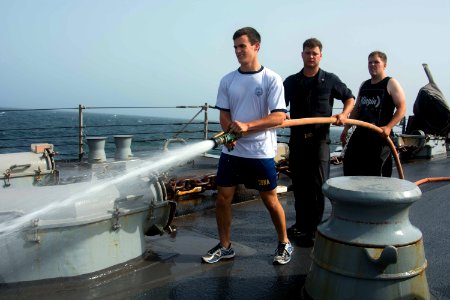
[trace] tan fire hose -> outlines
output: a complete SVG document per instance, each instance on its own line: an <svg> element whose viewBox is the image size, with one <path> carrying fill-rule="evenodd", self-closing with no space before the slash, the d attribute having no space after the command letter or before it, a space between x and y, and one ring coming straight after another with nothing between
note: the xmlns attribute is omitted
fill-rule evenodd
<svg viewBox="0 0 450 300"><path fill-rule="evenodd" d="M314 118L310 118L290 119L285 120L282 124L272 128L282 128L302 125L319 124L334 123L338 120L334 117L318 117ZM399 178L404 180L404 175L403 171L397 151L394 144L388 135L386 139L393 155L397 169ZM352 125L361 126L375 131L381 134L383 133L383 130L379 127L369 123L363 121L352 119L346 119L345 125Z"/></svg>
<svg viewBox="0 0 450 300"><path fill-rule="evenodd" d="M450 181L450 177L435 177L433 178L425 178L417 181L414 183L418 186L421 185L425 183L431 182L446 181Z"/></svg>
<svg viewBox="0 0 450 300"><path fill-rule="evenodd" d="M332 124L336 122L338 118L332 117L317 117L313 118L287 119L280 125L272 127L273 128L282 128L302 125L321 124ZM397 169L399 178L404 180L404 175L402 166L399 157L398 153L394 144L389 136L387 136L386 139L393 155ZM361 126L375 131L382 135L383 130L379 127L370 123L358 120L352 119L346 119L344 125L352 125ZM450 177L436 177L434 178L426 178L416 181L415 184L419 186L420 185L429 182L450 181Z"/></svg>

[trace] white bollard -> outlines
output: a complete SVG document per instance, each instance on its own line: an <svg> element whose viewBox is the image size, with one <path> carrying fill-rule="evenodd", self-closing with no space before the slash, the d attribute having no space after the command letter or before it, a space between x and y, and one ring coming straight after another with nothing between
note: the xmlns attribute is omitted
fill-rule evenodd
<svg viewBox="0 0 450 300"><path fill-rule="evenodd" d="M115 159L118 160L127 160L133 157L133 155L131 149L132 135L114 135L114 139L116 147L115 154Z"/></svg>
<svg viewBox="0 0 450 300"><path fill-rule="evenodd" d="M104 162L106 161L105 146L106 137L86 137L87 142L89 150L88 157L88 162L93 163L97 163Z"/></svg>

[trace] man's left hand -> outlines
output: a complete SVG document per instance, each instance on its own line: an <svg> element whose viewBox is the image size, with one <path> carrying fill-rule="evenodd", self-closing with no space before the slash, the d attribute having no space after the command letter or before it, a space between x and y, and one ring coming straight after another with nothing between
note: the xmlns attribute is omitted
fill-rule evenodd
<svg viewBox="0 0 450 300"><path fill-rule="evenodd" d="M385 138L390 136L391 130L391 128L387 126L383 126L379 128L382 129L382 133L380 133L384 138L385 136Z"/></svg>
<svg viewBox="0 0 450 300"><path fill-rule="evenodd" d="M339 126L344 125L347 119L347 116L345 114L342 113L338 114L334 116L332 116L336 118L336 122L333 123L333 125L335 125Z"/></svg>

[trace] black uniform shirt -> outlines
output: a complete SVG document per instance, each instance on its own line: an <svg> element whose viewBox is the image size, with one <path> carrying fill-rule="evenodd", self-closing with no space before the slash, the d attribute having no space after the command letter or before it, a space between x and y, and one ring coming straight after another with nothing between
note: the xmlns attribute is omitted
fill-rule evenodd
<svg viewBox="0 0 450 300"><path fill-rule="evenodd" d="M314 77L306 77L303 73L303 68L300 72L290 76L284 81L285 96L286 106L289 106L290 116L293 119L315 117L330 117L332 114L332 110L334 103L334 99L338 99L343 102L348 99L354 97L351 91L335 74L327 72L321 69ZM317 125L295 126L291 127L291 139L295 137L297 133L300 135L311 132L316 136L320 138L326 138L328 135L330 124Z"/></svg>

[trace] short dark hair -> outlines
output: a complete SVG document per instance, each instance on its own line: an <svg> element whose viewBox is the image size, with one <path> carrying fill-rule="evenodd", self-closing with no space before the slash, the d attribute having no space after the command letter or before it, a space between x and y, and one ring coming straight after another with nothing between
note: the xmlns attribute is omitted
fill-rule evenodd
<svg viewBox="0 0 450 300"><path fill-rule="evenodd" d="M316 38L310 38L306 40L305 40L303 44L303 51L306 48L313 48L318 47L322 52L322 43Z"/></svg>
<svg viewBox="0 0 450 300"><path fill-rule="evenodd" d="M374 51L369 54L368 58L376 56L378 56L386 65L387 61L387 55L383 52L376 50L378 51Z"/></svg>
<svg viewBox="0 0 450 300"><path fill-rule="evenodd" d="M240 37L244 35L247 35L251 45L254 45L256 43L260 43L261 41L261 37L260 35L254 28L250 27L246 27L239 29L235 32L233 36L233 40L235 40Z"/></svg>

